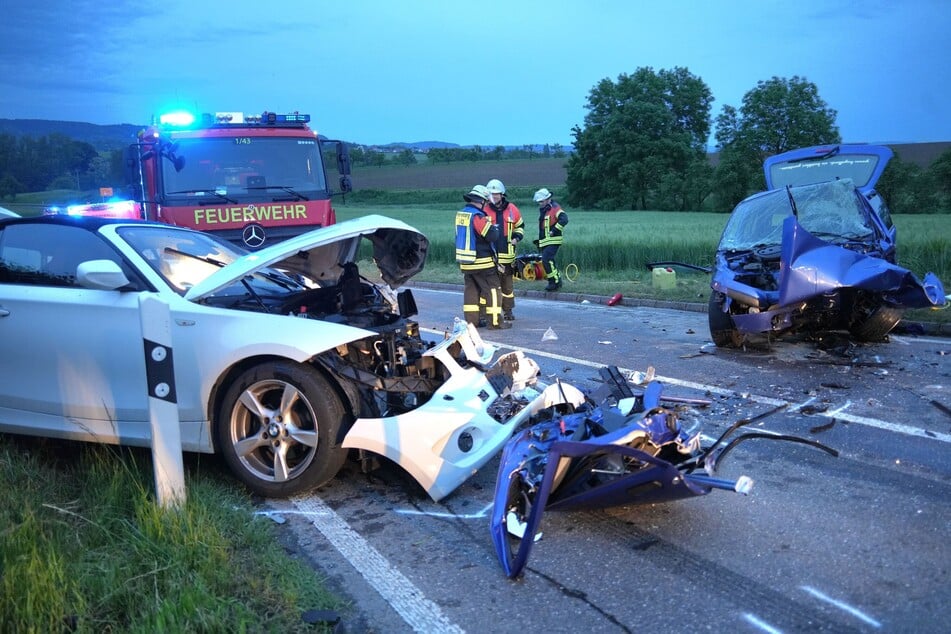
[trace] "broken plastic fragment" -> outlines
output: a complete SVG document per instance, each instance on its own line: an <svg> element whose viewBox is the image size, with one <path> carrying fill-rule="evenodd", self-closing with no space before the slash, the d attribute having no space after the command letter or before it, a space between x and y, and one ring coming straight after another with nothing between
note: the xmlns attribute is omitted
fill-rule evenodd
<svg viewBox="0 0 951 634"><path fill-rule="evenodd" d="M734 488L735 492L745 495L749 494L753 487L754 483L753 479L749 478L750 477L743 475L745 476L740 476L737 480Z"/></svg>
<svg viewBox="0 0 951 634"><path fill-rule="evenodd" d="M633 371L628 375L628 380L636 385L645 385L654 380L655 374L655 368L652 366L648 366L646 372L637 371Z"/></svg>
<svg viewBox="0 0 951 634"><path fill-rule="evenodd" d="M527 524L524 522L520 521L514 512L510 511L506 516L506 530L512 535L520 539L524 538L524 534ZM542 537L542 532L537 532L532 540L537 543Z"/></svg>

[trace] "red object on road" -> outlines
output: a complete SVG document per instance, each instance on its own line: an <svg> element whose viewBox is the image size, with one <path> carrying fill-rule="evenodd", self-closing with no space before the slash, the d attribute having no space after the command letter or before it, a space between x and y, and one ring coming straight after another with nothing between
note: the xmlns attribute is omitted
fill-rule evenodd
<svg viewBox="0 0 951 634"><path fill-rule="evenodd" d="M617 293L609 299L607 303L609 306L613 306L619 303L623 298L622 294L621 293Z"/></svg>

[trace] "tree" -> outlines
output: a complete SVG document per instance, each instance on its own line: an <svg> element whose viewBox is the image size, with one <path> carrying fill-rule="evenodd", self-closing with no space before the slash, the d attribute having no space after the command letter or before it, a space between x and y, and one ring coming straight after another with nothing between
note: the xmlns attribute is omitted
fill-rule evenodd
<svg viewBox="0 0 951 634"><path fill-rule="evenodd" d="M651 202L685 210L687 202L685 182L694 163L705 158L705 148L710 128L710 107L713 97L705 83L684 68L654 72L652 68L638 68L633 75L621 74L615 82L604 78L589 93L584 128L573 127L575 152L568 158L567 170L568 204L575 206L615 209L646 209Z"/></svg>
<svg viewBox="0 0 951 634"><path fill-rule="evenodd" d="M365 153L364 149L360 146L354 145L349 145L349 153L351 160L352 164L356 165L360 165L365 164Z"/></svg>
<svg viewBox="0 0 951 634"><path fill-rule="evenodd" d="M745 94L739 112L732 105L725 105L716 119L716 140L721 153L720 165L726 172L715 177L715 198L722 203L730 201L730 207L756 188L762 189L761 180L756 176L762 172L762 162L769 156L797 148L842 142L836 122L837 113L820 97L816 85L797 75L788 79L773 76L770 80L758 82L757 86Z"/></svg>
<svg viewBox="0 0 951 634"><path fill-rule="evenodd" d="M941 154L931 165L928 170L936 191L943 197L943 204L940 206L945 210L951 210L951 148Z"/></svg>
<svg viewBox="0 0 951 634"><path fill-rule="evenodd" d="M885 170L875 186L876 191L885 199L893 213L934 213L939 206L939 201L931 171L923 170L915 164L903 161L897 153L888 163Z"/></svg>
<svg viewBox="0 0 951 634"><path fill-rule="evenodd" d="M400 165L412 165L417 163L417 159L414 152L411 149L407 148L404 149L395 157L394 162Z"/></svg>

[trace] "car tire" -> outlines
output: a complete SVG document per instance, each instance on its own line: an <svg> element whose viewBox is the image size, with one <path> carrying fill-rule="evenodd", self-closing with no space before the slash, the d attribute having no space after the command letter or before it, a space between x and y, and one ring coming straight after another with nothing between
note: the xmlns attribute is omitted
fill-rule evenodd
<svg viewBox="0 0 951 634"><path fill-rule="evenodd" d="M854 338L860 341L869 342L881 341L900 322L904 311L896 308L881 306L874 310L867 316L856 321L849 329Z"/></svg>
<svg viewBox="0 0 951 634"><path fill-rule="evenodd" d="M742 343L743 337L736 329L731 316L723 311L722 306L724 295L715 291L710 296L708 307L708 319L711 338L717 347L739 347Z"/></svg>
<svg viewBox="0 0 951 634"><path fill-rule="evenodd" d="M341 468L348 452L340 446L341 431L348 422L349 416L336 392L326 378L312 367L286 362L266 362L253 367L240 374L227 391L221 408L216 431L219 450L236 477L255 493L269 497L285 497L320 486L333 478Z"/></svg>

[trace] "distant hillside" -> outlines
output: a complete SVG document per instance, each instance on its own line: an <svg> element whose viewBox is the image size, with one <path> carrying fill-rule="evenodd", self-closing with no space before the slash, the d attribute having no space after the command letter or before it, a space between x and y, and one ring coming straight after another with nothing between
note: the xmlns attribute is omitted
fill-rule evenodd
<svg viewBox="0 0 951 634"><path fill-rule="evenodd" d="M146 126L129 124L101 125L79 122L25 119L0 119L0 134L6 133L18 137L23 136L38 138L52 134L61 134L75 140L89 143L99 151L106 151L124 148L134 141L138 132Z"/></svg>
<svg viewBox="0 0 951 634"><path fill-rule="evenodd" d="M37 138L54 133L62 134L72 139L89 143L99 151L122 149L134 141L137 133L146 125L123 124L101 125L79 122L25 119L0 119L0 133ZM904 161L926 168L940 155L951 146L951 141L945 142L913 143L885 143ZM424 150L436 148L457 148L462 146L457 144L439 141L421 141L419 142L397 142L373 147L388 148L414 148ZM718 153L711 153L710 158L713 165L718 163ZM523 146L504 146L508 149L519 149ZM483 145L483 149L495 147L491 145ZM368 145L350 141L347 142L359 145ZM534 148L542 148L540 144Z"/></svg>
<svg viewBox="0 0 951 634"><path fill-rule="evenodd" d="M404 148L427 150L436 148L437 149L457 148L461 146L457 144L437 141L423 141L414 143L406 142L395 142L377 146L381 148Z"/></svg>

